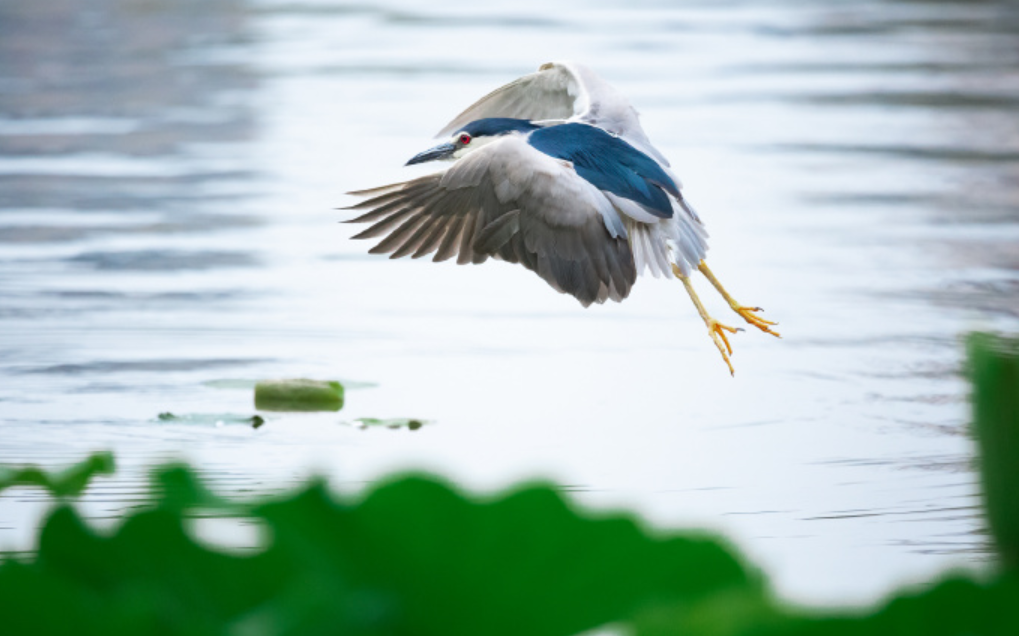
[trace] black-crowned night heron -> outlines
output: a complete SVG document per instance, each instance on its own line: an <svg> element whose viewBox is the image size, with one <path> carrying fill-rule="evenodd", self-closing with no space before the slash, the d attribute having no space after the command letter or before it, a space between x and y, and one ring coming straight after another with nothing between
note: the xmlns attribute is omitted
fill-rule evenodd
<svg viewBox="0 0 1019 636"><path fill-rule="evenodd" d="M457 256L457 263L482 263L489 257L520 264L536 273L558 291L575 296L584 306L627 297L639 273L649 270L655 277L675 275L683 283L731 373L731 347L726 334L739 331L710 317L694 290L689 276L698 269L745 321L767 333L778 336L770 327L775 324L756 315L762 309L739 304L724 288L704 262L708 235L699 217L681 193L680 184L663 155L650 144L634 110L625 97L589 69L575 62L546 63L536 71L493 91L462 112L437 134L449 140L412 158L407 165L442 159L454 161L446 170L408 181L349 193L370 198L349 208L367 211L350 222L372 222L370 227L353 238L385 237L369 251L416 258L435 252L434 262Z"/></svg>

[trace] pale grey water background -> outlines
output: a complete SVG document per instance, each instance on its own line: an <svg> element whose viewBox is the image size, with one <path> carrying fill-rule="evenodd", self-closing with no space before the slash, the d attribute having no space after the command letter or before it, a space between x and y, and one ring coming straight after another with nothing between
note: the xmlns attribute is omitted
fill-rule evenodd
<svg viewBox="0 0 1019 636"><path fill-rule="evenodd" d="M866 600L949 567L984 568L987 553L977 507L960 339L969 329L1019 330L1019 11L1005 3L895 2L508 3L170 2L0 2L0 461L61 465L98 449L115 449L122 472L90 489L87 508L100 519L138 504L143 466L168 457L190 458L225 493L281 489L315 470L330 474L338 488L352 492L395 470L432 469L473 491L492 491L524 478L553 478L590 506L634 508L658 526L720 529L772 574L781 593L805 601ZM737 297L781 321L782 341L751 332L734 338L736 377L730 379L680 284L644 278L625 304L584 309L521 268L494 262L474 268L369 257L334 207L352 202L343 192L420 174L400 167L454 114L485 92L554 58L586 61L632 98L654 143L670 158L713 235L709 262ZM277 417L261 428L158 423L157 413L253 413L250 389L217 388L216 380L304 376L375 383L351 390L342 414ZM46 498L29 490L0 497L0 547L27 549ZM359 430L342 422L361 417L412 416L436 421L422 430ZM699 286L717 317L731 319L706 284Z"/></svg>

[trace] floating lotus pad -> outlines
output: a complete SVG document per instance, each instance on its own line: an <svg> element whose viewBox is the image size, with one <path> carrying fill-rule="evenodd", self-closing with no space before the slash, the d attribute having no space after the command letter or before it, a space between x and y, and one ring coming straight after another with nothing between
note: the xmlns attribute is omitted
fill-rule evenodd
<svg viewBox="0 0 1019 636"><path fill-rule="evenodd" d="M361 428L376 427L383 427L393 429L405 428L411 430L417 430L431 421L412 418L391 418L387 419L371 418L358 418L353 421Z"/></svg>
<svg viewBox="0 0 1019 636"><path fill-rule="evenodd" d="M257 429L265 423L265 419L259 415L244 415L233 413L199 413L177 414L170 412L160 412L157 417L157 421L221 426L227 424L247 424Z"/></svg>
<svg viewBox="0 0 1019 636"><path fill-rule="evenodd" d="M260 410L273 411L339 411L344 405L344 387L339 382L304 379L278 379L260 381L255 386L255 407Z"/></svg>

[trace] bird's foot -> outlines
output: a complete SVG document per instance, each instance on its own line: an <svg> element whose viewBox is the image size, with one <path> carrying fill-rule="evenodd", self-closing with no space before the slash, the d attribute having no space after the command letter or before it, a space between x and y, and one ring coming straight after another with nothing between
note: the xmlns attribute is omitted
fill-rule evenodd
<svg viewBox="0 0 1019 636"><path fill-rule="evenodd" d="M769 328L778 324L777 322L766 320L757 315L756 312L764 311L759 307L749 307L741 305L733 300L730 305L734 311L738 314L749 324L771 335L781 338L781 334Z"/></svg>
<svg viewBox="0 0 1019 636"><path fill-rule="evenodd" d="M709 334L725 362L730 370L730 374L734 376L734 370L729 357L733 352L731 345L726 335L726 331L733 334L744 330L732 327L719 322L709 316L705 319L708 329Z"/></svg>
<svg viewBox="0 0 1019 636"><path fill-rule="evenodd" d="M777 322L766 320L757 315L756 312L764 311L759 307L752 307L744 306L736 301L725 289L717 278L713 274L704 261L701 261L698 268L705 276L723 297L733 310L743 318L749 324L771 335L781 338L779 333L769 328L778 324Z"/></svg>
<svg viewBox="0 0 1019 636"><path fill-rule="evenodd" d="M733 334L744 330L726 325L711 317L697 295L688 276L685 276L678 266L673 264L673 272L683 284L698 312L708 329L708 333L716 347L719 351L732 376L734 376L734 369L730 359L733 351L728 339L726 332Z"/></svg>

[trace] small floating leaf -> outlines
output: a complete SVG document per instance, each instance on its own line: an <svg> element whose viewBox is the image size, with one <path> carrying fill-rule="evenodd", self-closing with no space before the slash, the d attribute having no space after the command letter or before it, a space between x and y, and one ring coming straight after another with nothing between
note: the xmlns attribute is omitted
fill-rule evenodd
<svg viewBox="0 0 1019 636"><path fill-rule="evenodd" d="M255 407L260 410L275 411L338 411L342 408L344 400L344 387L339 382L304 379L279 379L260 381L255 387Z"/></svg>
<svg viewBox="0 0 1019 636"><path fill-rule="evenodd" d="M225 424L248 424L257 429L265 423L265 419L258 415L244 415L232 413L207 413L175 414L171 412L162 412L158 414L157 419L162 422L169 422L221 426Z"/></svg>
<svg viewBox="0 0 1019 636"><path fill-rule="evenodd" d="M405 428L411 430L418 430L431 421L413 418L390 418L386 419L374 418L358 418L354 420L361 428L372 427L383 427L393 429Z"/></svg>

